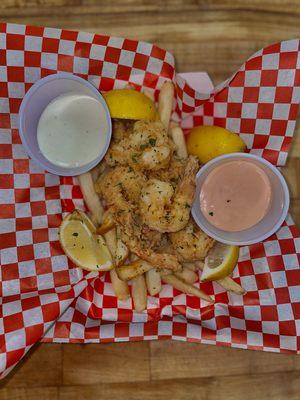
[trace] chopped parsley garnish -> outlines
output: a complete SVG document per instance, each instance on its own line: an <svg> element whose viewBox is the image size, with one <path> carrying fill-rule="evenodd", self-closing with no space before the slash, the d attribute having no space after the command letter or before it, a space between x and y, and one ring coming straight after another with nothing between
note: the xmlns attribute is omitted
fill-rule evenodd
<svg viewBox="0 0 300 400"><path fill-rule="evenodd" d="M131 157L132 161L135 163L139 162L137 160L137 158L138 154L133 154Z"/></svg>
<svg viewBox="0 0 300 400"><path fill-rule="evenodd" d="M117 186L120 187L121 191L123 188L122 184L123 183L119 182L114 186L117 187Z"/></svg>
<svg viewBox="0 0 300 400"><path fill-rule="evenodd" d="M79 235L77 232L73 232L73 234L72 235L76 237Z"/></svg>
<svg viewBox="0 0 300 400"><path fill-rule="evenodd" d="M156 139L152 138L149 139L149 143L153 148L156 144Z"/></svg>

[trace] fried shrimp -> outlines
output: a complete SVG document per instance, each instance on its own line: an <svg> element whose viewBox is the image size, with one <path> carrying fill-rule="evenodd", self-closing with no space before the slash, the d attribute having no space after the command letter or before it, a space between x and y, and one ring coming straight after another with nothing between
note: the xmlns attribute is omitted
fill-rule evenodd
<svg viewBox="0 0 300 400"><path fill-rule="evenodd" d="M143 173L139 171L134 171L131 167L119 166L103 174L98 180L96 184L96 190L105 201L110 211L113 215L114 220L120 228L120 234L122 241L126 244L130 251L146 261L147 261L159 268L167 268L178 271L181 267L176 256L169 254L158 254L155 249L161 241L161 236L160 232L154 231L147 226L143 225L138 206L141 191L146 182L146 178Z"/></svg>
<svg viewBox="0 0 300 400"><path fill-rule="evenodd" d="M131 120L127 120L113 119L112 122L112 132L113 138L115 142L118 142L125 138L128 138L131 133L132 133L133 127L135 121Z"/></svg>
<svg viewBox="0 0 300 400"><path fill-rule="evenodd" d="M198 162L195 157L190 156L187 161L181 178L175 189L171 183L155 179L150 179L147 184L143 187L141 192L140 211L143 221L147 225L152 229L161 232L176 232L184 228L189 221L190 213L190 209L193 201L195 189L195 176L198 169Z"/></svg>
<svg viewBox="0 0 300 400"><path fill-rule="evenodd" d="M180 264L176 255L163 252L159 253L151 248L151 244L148 239L147 236L145 237L139 225L133 219L131 214L128 214L126 217L122 215L117 217L119 224L123 220L121 224L121 240L125 243L132 253L136 254L140 258L148 262L157 268L162 269L169 269L175 271L181 270L182 268L181 264Z"/></svg>
<svg viewBox="0 0 300 400"><path fill-rule="evenodd" d="M133 170L130 166L119 166L113 169L112 169L100 176L95 185L96 190L105 201L108 206L113 206L118 211L128 211L134 203L138 203L141 191L146 182L146 178L142 172Z"/></svg>
<svg viewBox="0 0 300 400"><path fill-rule="evenodd" d="M181 261L188 262L192 262L204 259L207 256L208 252L213 245L214 244L214 240L208 236L196 226L196 225L191 218L187 225L181 230L177 232L172 233L168 234L173 248Z"/></svg>
<svg viewBox="0 0 300 400"><path fill-rule="evenodd" d="M183 174L185 165L186 164L186 160L180 160L173 157L172 158L167 168L165 168L158 170L151 171L147 171L147 175L149 179L154 178L162 181L169 182L174 186L176 186L181 178Z"/></svg>
<svg viewBox="0 0 300 400"><path fill-rule="evenodd" d="M174 145L168 137L167 133L161 122L157 121L147 121L143 120L135 123L130 136L126 136L112 144L105 158L107 163L112 167L119 165L129 165L138 170L157 170L166 167L169 163L174 149ZM121 137L121 133L117 133L117 137Z"/></svg>

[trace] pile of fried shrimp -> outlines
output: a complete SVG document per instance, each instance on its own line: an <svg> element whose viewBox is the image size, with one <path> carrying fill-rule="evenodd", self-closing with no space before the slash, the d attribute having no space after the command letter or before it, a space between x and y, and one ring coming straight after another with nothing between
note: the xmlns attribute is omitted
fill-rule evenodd
<svg viewBox="0 0 300 400"><path fill-rule="evenodd" d="M124 300L130 297L129 280L131 284L131 293L135 311L144 311L147 306L147 293L153 296L159 293L164 282L185 293L212 303L213 298L193 285L199 278L198 270L203 269L203 261L214 244L214 240L201 231L192 219L191 210L195 192L195 178L200 166L196 157L188 155L182 129L175 123L170 121L174 96L174 85L170 82L164 82L160 92L158 102L158 112L160 121L113 119L112 141L105 157L92 171L79 176L79 183L92 220L97 226L97 232L103 236L114 260L115 267L109 272L113 288L119 300ZM227 290L239 294L244 294L244 289L229 276L216 282ZM153 94L144 91L150 98Z"/></svg>

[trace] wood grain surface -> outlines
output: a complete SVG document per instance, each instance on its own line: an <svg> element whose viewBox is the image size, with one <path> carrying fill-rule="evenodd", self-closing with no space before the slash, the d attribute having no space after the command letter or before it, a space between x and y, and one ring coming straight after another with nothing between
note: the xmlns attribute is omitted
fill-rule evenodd
<svg viewBox="0 0 300 400"><path fill-rule="evenodd" d="M232 400L251 400L256 399L289 400L298 399L300 391L300 358L292 355L247 351L188 343L166 341L158 342L141 342L97 345L57 344L38 344L12 373L0 383L0 400L96 400L104 398L138 400L142 399L203 400L221 399ZM65 28L117 35L154 42L175 54L178 71L208 71L215 84L227 78L254 52L266 45L286 39L300 37L300 0L175 0L171 1L127 0L0 0L0 21L6 21ZM292 200L291 213L300 226L300 127L299 122L287 165L283 170L290 187Z"/></svg>

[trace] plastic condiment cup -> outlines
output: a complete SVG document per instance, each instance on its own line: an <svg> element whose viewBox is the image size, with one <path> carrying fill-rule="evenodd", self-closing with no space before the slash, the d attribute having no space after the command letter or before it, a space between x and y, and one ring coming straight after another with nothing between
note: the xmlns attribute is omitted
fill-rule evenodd
<svg viewBox="0 0 300 400"><path fill-rule="evenodd" d="M192 214L195 221L202 230L211 237L222 243L233 245L248 245L262 241L269 237L279 229L286 217L288 212L290 199L288 187L285 180L279 170L269 162L262 158L255 155L244 153L233 153L220 156L210 161L201 168L197 174L196 179L196 186L195 199L192 208ZM271 183L272 193L271 203L268 211L261 221L249 228L238 232L229 232L219 229L211 224L203 214L200 207L200 194L201 188L208 174L216 167L233 160L242 161L247 161L255 164L261 168L267 175Z"/></svg>
<svg viewBox="0 0 300 400"><path fill-rule="evenodd" d="M98 90L89 82L79 77L69 73L63 73L53 74L39 80L31 87L25 95L20 106L19 117L19 131L23 146L30 157L45 170L54 174L64 176L74 176L79 175L90 170L99 163L104 156L109 146L112 133L111 119L108 108L104 99ZM88 95L98 100L101 106L107 120L107 132L101 132L106 136L105 146L96 159L82 166L73 168L62 167L52 163L42 154L39 148L37 138L37 128L40 117L45 108L52 100L61 95L70 92L80 94Z"/></svg>

